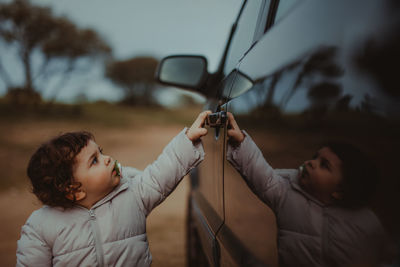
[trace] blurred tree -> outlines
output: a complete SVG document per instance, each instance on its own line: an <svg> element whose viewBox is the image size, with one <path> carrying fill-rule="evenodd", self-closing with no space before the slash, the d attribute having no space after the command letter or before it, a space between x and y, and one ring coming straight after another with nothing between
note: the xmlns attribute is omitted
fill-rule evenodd
<svg viewBox="0 0 400 267"><path fill-rule="evenodd" d="M18 94L26 92L29 95L39 94L43 92L44 88L36 88L35 83L39 77L43 84L56 75L60 75L60 79L56 86L56 95L65 84L73 72L78 70L80 74L89 70L93 64L87 63L86 67L80 69L77 63L81 58L93 59L97 56L110 54L111 48L100 38L96 32L90 29L80 29L67 19L54 17L49 8L40 7L30 4L28 0L16 0L10 3L0 4L0 37L6 44L15 46L18 52L17 56L22 64L24 76L24 82L22 86L16 87L13 83L9 72L2 63L0 54L0 76L6 85L9 92L12 91L19 91ZM37 57L42 59L37 63ZM36 61L33 63L34 55Z"/></svg>
<svg viewBox="0 0 400 267"><path fill-rule="evenodd" d="M360 110L363 112L371 114L376 112L377 111L375 103L376 103L376 100L368 94L365 94L362 103L361 101Z"/></svg>
<svg viewBox="0 0 400 267"><path fill-rule="evenodd" d="M400 37L399 33L400 29L400 22L397 23L394 28L387 32L377 40L371 39L365 43L365 46L361 48L354 58L354 60L358 68L366 73L377 81L380 86L379 89L388 96L400 99L400 92L398 84L398 77L397 79L398 71L397 66L400 62L400 52L399 48L400 44Z"/></svg>
<svg viewBox="0 0 400 267"><path fill-rule="evenodd" d="M157 59L150 57L136 57L131 59L119 61L115 61L108 64L106 70L106 76L113 82L125 91L125 98L123 102L132 105L153 105L156 103L152 96L156 85L154 76L158 63Z"/></svg>
<svg viewBox="0 0 400 267"><path fill-rule="evenodd" d="M321 127L323 122L328 114L329 110L332 108L336 108L336 105L341 96L342 91L342 87L340 83L337 83L324 81L317 84L311 86L308 91L307 96L310 100L311 104L309 108L305 113L309 126Z"/></svg>
<svg viewBox="0 0 400 267"><path fill-rule="evenodd" d="M282 97L281 108L283 109L297 90L299 89L301 85L306 85L306 87L309 87L312 81L317 75L321 75L327 78L336 78L342 76L344 72L342 68L336 64L335 59L337 52L337 47L321 47L305 60L297 77L293 85L283 98ZM308 82L310 84L305 84Z"/></svg>
<svg viewBox="0 0 400 267"><path fill-rule="evenodd" d="M279 107L273 102L274 98L275 92L277 85L282 78L283 75L290 71L291 71L296 68L303 63L301 62L303 61L299 60L295 61L279 70L273 74L271 82L269 86L267 97L264 102L263 105L263 109L272 111L275 110L279 110ZM265 79L264 76L263 79ZM261 99L261 94L260 97Z"/></svg>
<svg viewBox="0 0 400 267"><path fill-rule="evenodd" d="M310 100L311 100L312 104L312 106L327 107L327 108L332 104L340 97L342 90L342 86L339 84L337 84L329 82L323 82L310 87L307 95Z"/></svg>
<svg viewBox="0 0 400 267"><path fill-rule="evenodd" d="M348 94L341 96L336 103L335 107L336 111L338 111L345 112L350 110L350 103L353 97L352 95Z"/></svg>

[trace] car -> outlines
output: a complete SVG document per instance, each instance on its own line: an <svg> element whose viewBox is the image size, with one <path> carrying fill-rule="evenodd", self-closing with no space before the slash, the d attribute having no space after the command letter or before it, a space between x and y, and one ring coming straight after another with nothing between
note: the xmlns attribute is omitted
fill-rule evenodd
<svg viewBox="0 0 400 267"><path fill-rule="evenodd" d="M240 174L226 159L227 143L227 112L233 113L239 126L249 134L258 146L269 163L275 168L296 168L313 155L321 143L327 140L335 140L353 144L370 155L380 170L381 178L372 206L394 244L399 244L399 178L397 166L399 160L400 142L400 91L398 85L398 74L400 38L399 1L351 0L322 1L318 0L250 0L244 1L234 22L217 70L209 74L207 58L201 55L174 55L166 57L160 62L156 75L158 82L199 93L207 98L204 109L213 111L206 126L210 133L202 139L206 155L204 161L190 173L191 185L187 217L187 261L189 266L278 266L277 225L274 213L251 189Z"/></svg>

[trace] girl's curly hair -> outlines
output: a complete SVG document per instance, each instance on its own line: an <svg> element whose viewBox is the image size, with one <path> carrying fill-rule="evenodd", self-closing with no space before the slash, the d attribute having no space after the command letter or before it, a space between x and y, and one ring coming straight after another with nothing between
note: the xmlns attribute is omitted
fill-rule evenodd
<svg viewBox="0 0 400 267"><path fill-rule="evenodd" d="M332 142L333 141L324 143L322 146L329 147L333 153L334 153L339 157L342 162L342 167L343 181L340 187L343 194L343 198L338 204L348 208L360 208L369 205L373 199L379 180L379 169L371 158L363 151L351 144L348 143Z"/></svg>
<svg viewBox="0 0 400 267"><path fill-rule="evenodd" d="M94 136L89 132L82 131L78 132L71 132L60 135L41 145L32 156L29 162L27 170L27 174L30 179L32 186L32 191L43 204L55 207L71 208L76 202L75 198L72 200L67 198L68 194L74 193L81 185L75 182L73 178L73 167L75 163L75 158L84 147L88 144L89 140L94 140Z"/></svg>

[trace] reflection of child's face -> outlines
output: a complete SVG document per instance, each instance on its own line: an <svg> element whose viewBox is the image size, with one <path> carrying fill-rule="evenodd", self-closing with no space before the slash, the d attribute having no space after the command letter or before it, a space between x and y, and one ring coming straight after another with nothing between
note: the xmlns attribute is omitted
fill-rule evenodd
<svg viewBox="0 0 400 267"><path fill-rule="evenodd" d="M84 194L84 197L81 201L83 206L90 207L95 203L112 191L120 182L120 177L116 173L114 169L114 160L109 156L103 155L101 150L97 144L92 140L90 140L87 145L80 152L76 157L76 161L73 173L75 182L79 182L82 184L80 188ZM79 198L77 198L78 202L79 204Z"/></svg>
<svg viewBox="0 0 400 267"><path fill-rule="evenodd" d="M343 178L341 168L342 163L338 156L332 152L330 148L326 147L322 147L316 154L313 159L309 160L304 163L304 171L300 174L299 183L304 190L315 197L322 202L326 204L331 203L333 199L340 199L339 186Z"/></svg>

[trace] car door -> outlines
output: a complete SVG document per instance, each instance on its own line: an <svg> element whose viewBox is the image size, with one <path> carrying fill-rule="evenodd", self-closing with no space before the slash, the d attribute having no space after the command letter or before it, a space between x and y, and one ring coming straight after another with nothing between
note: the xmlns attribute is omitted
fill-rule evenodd
<svg viewBox="0 0 400 267"><path fill-rule="evenodd" d="M396 1L388 0L341 0L326 2L315 0L302 1L284 0L252 0L244 3L240 11L240 19L232 28L233 39L229 38L218 71L211 74L207 72L207 60L201 56L172 56L161 61L157 77L160 82L198 91L206 96L208 102L205 108L217 114L223 111L232 112L241 128L247 131L273 168L295 169L314 154L324 141L331 140L354 144L374 157L381 172L382 183L373 209L380 217L389 234L398 242L399 230L399 215L396 203L399 203L397 161L400 148L400 109L397 73L399 40L398 34L400 26L398 18L399 6ZM188 209L189 235L190 263L208 263L214 266L276 266L278 262L277 255L277 224L273 212L249 188L241 176L225 159L227 141L225 124L215 127L209 127L209 134L202 139L207 156L199 168L191 174L192 187ZM331 254L327 253L323 260L335 261ZM289 216L304 216L302 213ZM197 241L199 233L201 244Z"/></svg>
<svg viewBox="0 0 400 267"><path fill-rule="evenodd" d="M214 264L217 260L216 256L217 246L215 237L217 232L222 224L224 219L223 204L223 176L222 163L223 159L219 152L223 150L223 146L225 141L225 132L224 128L215 128L206 126L208 130L208 134L202 138L203 145L205 153L205 157L203 163L196 168L195 174L191 174L192 181L191 200L191 212L195 213L192 217L195 219L197 232L198 232L202 249L209 262ZM209 102L205 108L215 112L220 110L217 100Z"/></svg>
<svg viewBox="0 0 400 267"><path fill-rule="evenodd" d="M215 239L225 219L224 183L223 179L224 175L224 169L226 138L226 125L224 124L219 127L208 127L209 134L201 139L205 150L206 156L203 162L197 169L197 173L198 179L195 190L192 190L193 194L194 204L200 206L196 208L200 214L196 218L204 218L206 222L198 224L203 249L209 262L218 265L225 256L224 251L224 246ZM229 49L222 62L223 75L224 79L217 85L215 92L215 97L208 97L208 101L204 109L210 110L214 113L226 112L225 98L229 96L236 74L235 69L240 59L253 43L253 39L257 23L265 1L259 0L254 1L245 1L239 13L239 21Z"/></svg>
<svg viewBox="0 0 400 267"><path fill-rule="evenodd" d="M224 207L224 223L218 233L217 238L220 249L220 262L221 266L245 266L264 265L277 266L276 239L275 220L272 214L263 202L260 201L251 191L240 176L225 159L226 141L224 149L218 148L224 173L223 187ZM236 94L240 94L240 90L247 90L250 84L249 80L240 73L236 71L239 66L239 62L250 48L256 43L259 30L261 26L263 31L270 13L271 1L248 1L244 7L227 58L225 65L225 73L232 73L226 78L228 86L223 88L222 97L231 97ZM225 104L221 108L229 112L229 105Z"/></svg>
<svg viewBox="0 0 400 267"><path fill-rule="evenodd" d="M346 1L323 2L319 1L305 1L289 8L284 7L275 19L279 20L242 59L237 69L236 82L240 75L254 82L254 86L246 87L233 85L227 110L233 113L240 127L248 132L273 168L284 168L295 169L312 156L325 140L335 140L354 144L373 156L382 172L385 186L381 190L375 203L376 212L382 215L383 224L388 226L391 233L398 233L398 227L389 227L397 224L399 218L395 203L399 202L395 192L396 184L396 164L393 159L400 148L398 140L400 107L398 94L393 94L392 68L379 55L388 55L387 61L395 55L392 42L396 40L396 27L391 27L383 18L389 19L390 9L386 9L386 3L373 1ZM224 261L226 267L244 257L264 264L273 265L277 264L276 253L276 228L274 215L269 208L253 194L237 171L225 160L224 181L225 222L218 236L222 244L228 244L221 253L237 256ZM375 42L383 42L382 46L371 44Z"/></svg>

